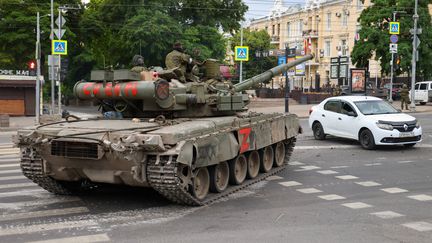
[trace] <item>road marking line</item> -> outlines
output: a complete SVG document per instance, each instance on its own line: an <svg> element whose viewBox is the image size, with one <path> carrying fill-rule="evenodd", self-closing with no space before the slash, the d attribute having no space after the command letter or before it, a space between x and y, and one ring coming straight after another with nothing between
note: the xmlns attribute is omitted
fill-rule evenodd
<svg viewBox="0 0 432 243"><path fill-rule="evenodd" d="M355 148L359 148L359 146L355 145L330 145L326 146L295 146L294 150L305 150L318 149L316 150L323 149L342 149Z"/></svg>
<svg viewBox="0 0 432 243"><path fill-rule="evenodd" d="M0 159L0 163L3 163L1 164L5 163L16 162L20 162L20 159L18 158L12 158L14 159L11 158L9 159Z"/></svg>
<svg viewBox="0 0 432 243"><path fill-rule="evenodd" d="M297 189L298 192L299 190L299 192L307 194L318 193L322 192L322 191L315 188L306 188L302 189Z"/></svg>
<svg viewBox="0 0 432 243"><path fill-rule="evenodd" d="M353 209L360 209L372 207L374 206L361 202L353 202L355 203L350 203L340 204L343 206Z"/></svg>
<svg viewBox="0 0 432 243"><path fill-rule="evenodd" d="M0 146L0 148L11 148L15 145L12 143L1 143Z"/></svg>
<svg viewBox="0 0 432 243"><path fill-rule="evenodd" d="M85 207L72 207L74 208L69 208L55 209L47 210L35 211L31 212L19 213L4 215L0 215L0 221L6 221L13 220L37 218L41 217L58 216L66 215L70 214L85 213L89 212L89 209Z"/></svg>
<svg viewBox="0 0 432 243"><path fill-rule="evenodd" d="M412 222L404 224L401 224L404 226L413 229L417 231L423 232L428 231L432 231L432 225L431 223L419 221L420 222Z"/></svg>
<svg viewBox="0 0 432 243"><path fill-rule="evenodd" d="M303 184L295 181L287 181L285 182L280 182L279 184L286 187L297 186L301 185Z"/></svg>
<svg viewBox="0 0 432 243"><path fill-rule="evenodd" d="M89 235L73 237L65 238L60 238L48 240L38 241L27 242L30 243L59 243L57 242L66 243L74 243L78 242L83 243L103 242L107 242L111 241L107 234L98 234L94 235Z"/></svg>
<svg viewBox="0 0 432 243"><path fill-rule="evenodd" d="M398 161L397 163L401 164L410 163L414 163L414 161L412 161L406 160L408 161Z"/></svg>
<svg viewBox="0 0 432 243"><path fill-rule="evenodd" d="M361 185L366 187L381 186L382 184L372 181L366 181L362 182L355 182L356 184Z"/></svg>
<svg viewBox="0 0 432 243"><path fill-rule="evenodd" d="M16 169L14 170L0 170L0 174L5 174L18 173L22 173L21 169Z"/></svg>
<svg viewBox="0 0 432 243"><path fill-rule="evenodd" d="M331 170L320 170L322 171L318 171L316 172L324 175L337 174L339 173L339 172Z"/></svg>
<svg viewBox="0 0 432 243"><path fill-rule="evenodd" d="M294 162L289 162L288 164L293 166L300 165L304 165L304 163L296 161L292 161Z"/></svg>
<svg viewBox="0 0 432 243"><path fill-rule="evenodd" d="M400 193L408 192L408 190L403 189L395 187L393 188L387 188L379 189L383 191L391 194Z"/></svg>
<svg viewBox="0 0 432 243"><path fill-rule="evenodd" d="M318 196L319 198L330 201L335 200L340 200L345 199L347 198L334 194L328 194L330 195L326 195Z"/></svg>
<svg viewBox="0 0 432 243"><path fill-rule="evenodd" d="M274 176L270 176L266 178L266 180L271 181L276 180L280 180L284 178L280 176L272 175Z"/></svg>
<svg viewBox="0 0 432 243"><path fill-rule="evenodd" d="M33 233L46 231L53 230L58 230L72 228L80 228L92 226L96 226L99 224L98 223L92 220L82 220L80 221L71 221L58 223L33 225L21 227L5 228L7 229L0 229L0 236L17 235Z"/></svg>
<svg viewBox="0 0 432 243"><path fill-rule="evenodd" d="M320 169L320 167L316 166L300 166L301 169L293 170L296 171L308 171L313 170Z"/></svg>
<svg viewBox="0 0 432 243"><path fill-rule="evenodd" d="M378 212L370 213L370 214L378 217L384 219L390 219L400 217L406 216L402 214L401 214L391 211L380 211L382 212Z"/></svg>
<svg viewBox="0 0 432 243"><path fill-rule="evenodd" d="M364 166L375 166L382 165L382 163L371 163L367 164L364 164Z"/></svg>
<svg viewBox="0 0 432 243"><path fill-rule="evenodd" d="M329 168L336 169L343 168L347 168L350 166L333 166Z"/></svg>
<svg viewBox="0 0 432 243"><path fill-rule="evenodd" d="M34 187L32 186L36 187L38 185L34 183L17 183L15 184L8 184L0 185L0 189L2 189L17 188L22 187Z"/></svg>
<svg viewBox="0 0 432 243"><path fill-rule="evenodd" d="M348 180L359 179L358 177L350 175L344 175L340 176L335 176L336 178L344 180Z"/></svg>
<svg viewBox="0 0 432 243"><path fill-rule="evenodd" d="M40 196L53 195L51 194L45 190L40 188L36 188L38 189L22 190L21 190L10 192L1 192L0 194L0 198L10 197L19 196Z"/></svg>
<svg viewBox="0 0 432 243"><path fill-rule="evenodd" d="M427 195L423 194L419 194L419 195L406 196L409 198L420 201L432 201L432 196Z"/></svg>
<svg viewBox="0 0 432 243"><path fill-rule="evenodd" d="M59 197L44 199L36 199L33 201L16 202L10 203L0 203L0 208L3 209L9 209L18 210L25 207L30 207L44 205L42 206L59 203L73 202L80 201L81 199L77 197L65 197L57 196Z"/></svg>
<svg viewBox="0 0 432 243"><path fill-rule="evenodd" d="M14 180L23 179L27 179L25 176L21 175L17 176L14 176L0 177L0 181Z"/></svg>
<svg viewBox="0 0 432 243"><path fill-rule="evenodd" d="M18 163L12 163L14 164L10 163L8 164L0 164L0 168L11 167L18 167L21 165Z"/></svg>

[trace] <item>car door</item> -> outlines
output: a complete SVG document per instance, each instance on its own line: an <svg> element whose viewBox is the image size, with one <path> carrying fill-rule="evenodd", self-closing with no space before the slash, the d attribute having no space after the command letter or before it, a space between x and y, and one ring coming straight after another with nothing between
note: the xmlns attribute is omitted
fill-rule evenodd
<svg viewBox="0 0 432 243"><path fill-rule="evenodd" d="M325 133L328 134L337 136L341 135L337 128L336 122L338 118L338 114L340 113L341 105L341 104L340 100L336 99L331 99L324 104L324 108L322 113L321 115L321 119L324 130Z"/></svg>
<svg viewBox="0 0 432 243"><path fill-rule="evenodd" d="M341 104L341 111L338 115L336 122L337 127L341 135L340 136L348 138L357 139L357 123L358 125L357 113L356 111L350 103L346 101L342 101Z"/></svg>
<svg viewBox="0 0 432 243"><path fill-rule="evenodd" d="M415 101L418 102L427 102L428 98L427 83L417 83L415 86Z"/></svg>

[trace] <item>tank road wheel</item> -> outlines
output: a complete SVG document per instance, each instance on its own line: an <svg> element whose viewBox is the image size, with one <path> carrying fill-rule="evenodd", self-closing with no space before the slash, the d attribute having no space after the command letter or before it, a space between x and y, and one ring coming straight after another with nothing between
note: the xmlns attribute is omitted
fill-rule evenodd
<svg viewBox="0 0 432 243"><path fill-rule="evenodd" d="M245 179L247 174L247 170L248 166L247 165L247 161L246 157L242 154L240 155L239 155L234 159L230 161L230 173L229 180L230 178L230 183L234 185L240 185Z"/></svg>
<svg viewBox="0 0 432 243"><path fill-rule="evenodd" d="M259 173L260 165L260 157L258 152L256 151L251 151L248 156L247 159L247 178L252 179L256 177Z"/></svg>
<svg viewBox="0 0 432 243"><path fill-rule="evenodd" d="M200 169L199 167L195 173L195 177L192 180L192 191L194 196L199 200L203 200L207 195L209 191L210 182L210 178L209 173L206 167L201 167Z"/></svg>
<svg viewBox="0 0 432 243"><path fill-rule="evenodd" d="M224 161L222 162L209 168L210 178L210 191L212 192L219 193L223 191L227 188L229 180L229 167L228 162Z"/></svg>
<svg viewBox="0 0 432 243"><path fill-rule="evenodd" d="M268 146L260 150L260 155L261 159L260 168L261 172L265 172L266 173L270 171L272 167L274 159L274 155L272 146Z"/></svg>
<svg viewBox="0 0 432 243"><path fill-rule="evenodd" d="M279 167L283 165L285 161L285 146L283 142L280 142L275 145L275 149L274 154L275 152L275 158L274 163L275 167Z"/></svg>

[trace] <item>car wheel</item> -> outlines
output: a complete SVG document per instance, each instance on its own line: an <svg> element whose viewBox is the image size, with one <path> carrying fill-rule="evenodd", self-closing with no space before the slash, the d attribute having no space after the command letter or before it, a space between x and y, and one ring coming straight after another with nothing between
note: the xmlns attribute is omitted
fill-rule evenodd
<svg viewBox="0 0 432 243"><path fill-rule="evenodd" d="M324 140L326 136L326 133L325 135L324 130L320 122L317 122L313 124L312 128L314 136L315 139L318 140Z"/></svg>
<svg viewBox="0 0 432 243"><path fill-rule="evenodd" d="M417 144L415 143L412 143L408 144L404 144L404 147L407 148L411 148L415 146Z"/></svg>
<svg viewBox="0 0 432 243"><path fill-rule="evenodd" d="M359 138L361 145L364 149L371 150L375 148L375 143L373 135L371 131L367 129L366 129L362 131L361 132Z"/></svg>
<svg viewBox="0 0 432 243"><path fill-rule="evenodd" d="M427 103L425 102L420 102L420 105L425 105Z"/></svg>

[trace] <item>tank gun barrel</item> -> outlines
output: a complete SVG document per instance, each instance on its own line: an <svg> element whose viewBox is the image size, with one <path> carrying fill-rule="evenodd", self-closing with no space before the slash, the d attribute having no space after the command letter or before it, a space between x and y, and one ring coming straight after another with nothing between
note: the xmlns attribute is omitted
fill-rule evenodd
<svg viewBox="0 0 432 243"><path fill-rule="evenodd" d="M308 54L303 57L291 62L277 66L265 72L244 81L245 82L239 83L234 85L234 91L236 92L240 92L244 90L246 90L257 84L271 80L272 78L285 72L289 69L306 61L313 59L314 55L312 54Z"/></svg>

